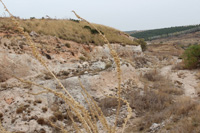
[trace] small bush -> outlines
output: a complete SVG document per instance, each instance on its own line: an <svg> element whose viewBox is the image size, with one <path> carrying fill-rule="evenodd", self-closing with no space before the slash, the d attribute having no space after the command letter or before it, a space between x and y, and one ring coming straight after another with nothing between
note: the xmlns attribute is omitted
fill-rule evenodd
<svg viewBox="0 0 200 133"><path fill-rule="evenodd" d="M187 48L183 54L183 60L186 68L193 69L191 68L196 68L200 67L200 45L194 45L190 46L188 49Z"/></svg>
<svg viewBox="0 0 200 133"><path fill-rule="evenodd" d="M135 41L140 45L141 45L142 51L145 51L147 48L147 43L143 40L145 39L139 39Z"/></svg>

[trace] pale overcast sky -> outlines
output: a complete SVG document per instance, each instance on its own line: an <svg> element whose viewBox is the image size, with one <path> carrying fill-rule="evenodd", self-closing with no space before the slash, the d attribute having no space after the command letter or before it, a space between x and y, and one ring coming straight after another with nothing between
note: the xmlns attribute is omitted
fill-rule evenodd
<svg viewBox="0 0 200 133"><path fill-rule="evenodd" d="M91 22L106 25L123 31L136 30L152 29L166 27L176 26L183 25L200 24L200 15L199 17L200 9L200 0L3 0L6 5L13 15L23 18L37 17L38 18L48 15L53 18L75 18L74 14L70 11L74 10L81 16ZM4 12L2 5L0 5L0 15L3 16Z"/></svg>

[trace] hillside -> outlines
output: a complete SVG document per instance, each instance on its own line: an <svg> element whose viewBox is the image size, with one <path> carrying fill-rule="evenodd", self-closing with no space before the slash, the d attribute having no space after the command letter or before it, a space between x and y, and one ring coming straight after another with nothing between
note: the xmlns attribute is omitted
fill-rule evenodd
<svg viewBox="0 0 200 133"><path fill-rule="evenodd" d="M190 25L188 26L181 26L166 28L156 29L143 31L139 32L134 32L136 33L130 34L130 35L137 38L144 38L146 40L152 40L152 39L165 37L172 36L180 34L184 34L184 31L191 32L189 31L193 29L195 31L196 28L200 28L199 27L200 25ZM198 29L196 29L198 30L200 29Z"/></svg>
<svg viewBox="0 0 200 133"><path fill-rule="evenodd" d="M119 56L122 75L121 85L122 89L122 97L128 101L132 110L131 117L125 129L125 133L143 132L187 132L198 131L199 125L194 124L200 120L198 116L200 104L195 100L199 100L199 91L200 75L197 74L199 70L183 70L179 65L181 61L179 58L183 51L181 47L168 44L149 45L146 51L142 52L140 46L112 44L113 49L116 50ZM73 119L80 129L86 132L74 112L68 113L70 109L64 100L50 92L46 92L41 86L50 88L59 93L65 93L53 77L33 55L32 50L22 35L15 33L11 33L4 31L0 31L0 120L3 126L7 131L12 132L30 133L34 132L47 133L65 133L58 127L62 127L69 132L74 132L73 123ZM34 34L30 32L31 38L34 42L42 58L48 65L73 98L87 108L90 104L84 96L83 90L80 85L80 80L84 87L101 109L106 121L113 125L115 118L118 103L116 99L111 97L116 96L118 83L118 78L116 75L116 66L106 44L102 46L91 45L87 45L49 35ZM121 133L123 124L127 114L127 106L122 102L117 127L117 133ZM40 85L40 86L24 83L16 79L13 75ZM99 118L94 121L98 127L98 131L103 132L107 132L99 123ZM90 114L94 110L87 109ZM57 126L51 125L51 122ZM72 121L70 117L73 117Z"/></svg>
<svg viewBox="0 0 200 133"><path fill-rule="evenodd" d="M93 28L92 28L85 22L80 21L71 19L72 20L66 20L46 19L18 19L18 20L24 29L29 33L33 31L39 34L49 35L58 37L61 39L69 40L74 41L78 43L90 44L99 45L103 45L104 43L103 39L99 36L97 31ZM113 28L97 24L93 24L104 34L105 34L108 39L111 43L117 43L133 45L137 45L137 43L131 39L130 40L129 35L128 35L120 31ZM14 28L11 21L9 18L0 18L0 30L2 31L9 30L13 31Z"/></svg>

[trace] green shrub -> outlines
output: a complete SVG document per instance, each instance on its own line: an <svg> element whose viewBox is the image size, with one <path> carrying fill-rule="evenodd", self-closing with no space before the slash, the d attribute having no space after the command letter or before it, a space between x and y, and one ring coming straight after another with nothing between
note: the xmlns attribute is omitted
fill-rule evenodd
<svg viewBox="0 0 200 133"><path fill-rule="evenodd" d="M147 43L143 40L145 39L139 39L135 41L140 45L141 45L142 51L145 51L147 48Z"/></svg>
<svg viewBox="0 0 200 133"><path fill-rule="evenodd" d="M184 51L186 52L184 52L182 57L183 57L184 64L186 68L191 68L189 69L194 68L200 67L200 45L193 45L189 47L189 48Z"/></svg>

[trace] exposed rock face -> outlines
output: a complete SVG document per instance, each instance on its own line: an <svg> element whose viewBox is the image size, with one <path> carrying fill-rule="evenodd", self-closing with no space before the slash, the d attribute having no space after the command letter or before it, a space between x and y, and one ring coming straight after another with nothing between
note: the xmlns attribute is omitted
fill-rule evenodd
<svg viewBox="0 0 200 133"><path fill-rule="evenodd" d="M138 45L139 46L135 46L125 45L125 46L118 44L111 44L111 45L116 52L120 55L122 56L127 54L131 54L133 56L136 54L143 52L142 51L141 47ZM104 45L106 46L101 47L103 46L99 46L95 47L93 51L92 52L93 58L111 58L111 57L108 46Z"/></svg>
<svg viewBox="0 0 200 133"><path fill-rule="evenodd" d="M14 75L20 78L26 79L53 89L57 91L62 91L59 86L53 78L38 61L33 56L29 47L26 43L24 39L16 35L8 39L9 38L1 37L0 44L0 92L0 111L3 115L2 120L3 126L10 131L16 131L29 133L45 131L49 133L55 133L55 129L49 126L46 121L55 115L56 111L60 111L63 116L66 115L66 106L62 100L52 94L48 93L37 95L33 95L33 93L38 93L44 91L43 89L22 83L11 76ZM107 46L88 46L70 41L61 40L55 37L45 36L40 36L34 32L30 32L42 57L47 63L50 69L55 73L69 93L80 103L87 107L85 100L81 93L82 89L80 86L79 79L88 92L96 101L100 101L105 98L105 95L116 96L118 82L117 77L116 68ZM131 80L135 81L137 88L143 88L143 84L138 79L138 74L133 66L127 62L122 61L121 64L122 76L121 74L122 81L121 85L126 87L127 81ZM112 44L113 49L115 49L120 56L122 56L127 53L131 56L142 52L140 46L123 46L119 44ZM71 129L70 119L61 117L57 122L67 128ZM124 106L123 111L121 118L125 118L126 109ZM108 116L108 121L113 122L114 120L114 116ZM70 48L63 44L70 43Z"/></svg>

